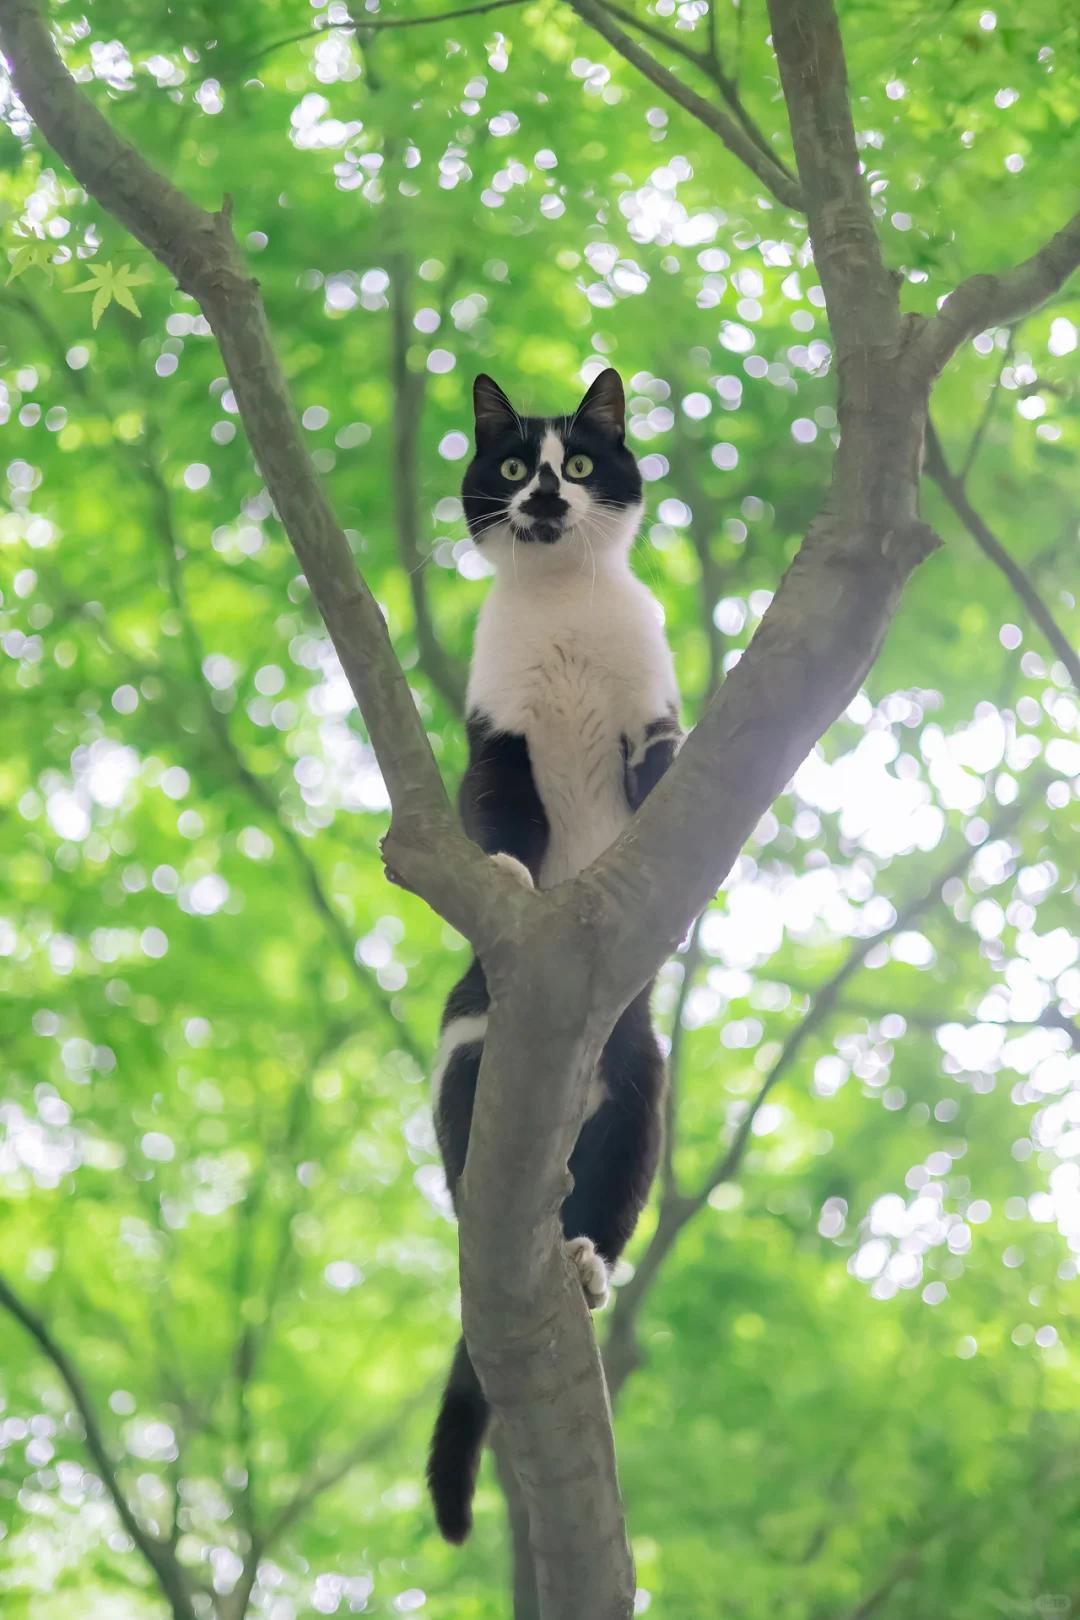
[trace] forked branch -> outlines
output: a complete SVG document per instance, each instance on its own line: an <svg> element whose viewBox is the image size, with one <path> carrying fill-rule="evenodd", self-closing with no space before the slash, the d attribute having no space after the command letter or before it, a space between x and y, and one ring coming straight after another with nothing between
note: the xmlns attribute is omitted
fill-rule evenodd
<svg viewBox="0 0 1080 1620"><path fill-rule="evenodd" d="M598 0L604 9L613 17L691 63L715 84L725 102L748 136L770 162L780 169L794 187L798 185L795 176L773 149L764 133L749 114L741 98L736 81L725 70L715 42L716 5L712 2L709 9L710 41L705 51L695 48L673 31L658 26L610 0Z"/></svg>
<svg viewBox="0 0 1080 1620"><path fill-rule="evenodd" d="M965 342L990 327L1005 325L1034 310L1054 296L1080 264L1080 211L1039 251L1011 270L1001 274L978 274L963 282L945 301L936 317L927 326L918 339L917 352L934 377Z"/></svg>
<svg viewBox="0 0 1080 1620"><path fill-rule="evenodd" d="M804 205L799 185L784 165L747 130L743 123L725 108L715 105L687 86L627 34L601 0L569 0L578 15L651 82L718 137L776 199L787 207L801 212Z"/></svg>

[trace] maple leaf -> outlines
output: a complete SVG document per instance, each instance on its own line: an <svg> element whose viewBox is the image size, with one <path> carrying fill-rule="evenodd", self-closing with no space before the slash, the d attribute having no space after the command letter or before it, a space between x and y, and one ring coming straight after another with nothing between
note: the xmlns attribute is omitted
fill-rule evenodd
<svg viewBox="0 0 1080 1620"><path fill-rule="evenodd" d="M31 268L40 268L52 281L53 269L50 255L51 249L50 244L34 238L18 248L10 257L11 267L6 285Z"/></svg>
<svg viewBox="0 0 1080 1620"><path fill-rule="evenodd" d="M113 300L141 318L141 314L130 288L148 283L152 278L147 270L133 271L130 265L125 264L114 270L111 260L105 266L93 265L88 267L91 279L67 289L68 293L93 292L92 325L96 330L102 314Z"/></svg>

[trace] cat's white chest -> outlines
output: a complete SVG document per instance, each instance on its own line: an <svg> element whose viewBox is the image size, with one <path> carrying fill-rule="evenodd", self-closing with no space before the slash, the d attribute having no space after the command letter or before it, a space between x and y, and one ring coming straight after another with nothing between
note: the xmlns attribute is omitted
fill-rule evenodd
<svg viewBox="0 0 1080 1620"><path fill-rule="evenodd" d="M626 570L610 577L496 583L484 606L478 626L469 686L469 708L482 710L498 729L526 736L536 787L549 820L550 837L539 886L547 888L577 874L614 840L631 816L625 793L622 736L638 737L647 723L664 715L676 701L672 664L655 598Z"/></svg>

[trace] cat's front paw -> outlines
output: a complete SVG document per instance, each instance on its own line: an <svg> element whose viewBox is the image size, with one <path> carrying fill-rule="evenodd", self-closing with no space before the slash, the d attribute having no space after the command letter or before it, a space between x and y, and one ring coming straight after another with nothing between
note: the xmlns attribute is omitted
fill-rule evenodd
<svg viewBox="0 0 1080 1620"><path fill-rule="evenodd" d="M592 1240L585 1235L569 1240L567 1250L577 1272L589 1309L594 1310L602 1309L607 1305L609 1297L609 1279L607 1266L602 1256L598 1253Z"/></svg>
<svg viewBox="0 0 1080 1620"><path fill-rule="evenodd" d="M499 865L501 869L514 878L525 887L531 889L535 887L532 876L527 867L515 857L507 853L496 853L490 857L495 864Z"/></svg>

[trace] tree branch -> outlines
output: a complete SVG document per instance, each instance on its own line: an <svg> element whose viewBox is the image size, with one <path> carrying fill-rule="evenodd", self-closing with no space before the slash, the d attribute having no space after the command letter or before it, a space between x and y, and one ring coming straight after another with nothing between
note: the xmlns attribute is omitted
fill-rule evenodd
<svg viewBox="0 0 1080 1620"><path fill-rule="evenodd" d="M256 1567L259 1555L257 1484L253 1427L249 1395L261 1344L254 1325L245 1320L244 1307L251 1289L254 1231L265 1185L265 1172L257 1178L237 1207L237 1233L233 1272L233 1298L236 1334L232 1371L235 1402L235 1441L242 1460L245 1478L239 1494L240 1515L250 1544L246 1563Z"/></svg>
<svg viewBox="0 0 1080 1620"><path fill-rule="evenodd" d="M595 1069L619 1006L630 998L624 975L605 984L606 909L593 888L578 880L537 896L535 924L520 932L511 950L481 955L492 999L463 1174L457 1189L463 1330L470 1355L503 1436L528 1509L541 1615L547 1620L630 1620L636 1584L619 1499L612 1431L601 1366L578 1275L567 1254L558 1213L570 1189L568 1159L583 1120L587 1077Z"/></svg>
<svg viewBox="0 0 1080 1620"><path fill-rule="evenodd" d="M839 970L814 992L809 1010L789 1035L728 1146L721 1151L692 1196L681 1195L670 1179L665 1185L657 1227L630 1281L618 1289L603 1356L612 1405L641 1359L635 1337L641 1304L657 1279L661 1266L685 1226L707 1203L713 1190L738 1176L759 1110L780 1080L788 1073L809 1038L837 1008L842 991L875 947L896 934L912 928L939 899L945 883L966 873L978 849L969 845L915 897L899 910L890 926L853 943ZM1040 773L1024 795L999 814L987 836L988 840L1004 837L1045 791L1048 779Z"/></svg>
<svg viewBox="0 0 1080 1620"><path fill-rule="evenodd" d="M1010 364L1016 339L1021 326L1010 327L1006 346L1001 358L1001 367L989 391L984 407L970 441L959 476L962 482L966 482L977 457L986 433L990 424L1001 387L1001 375L1004 368Z"/></svg>
<svg viewBox="0 0 1080 1620"><path fill-rule="evenodd" d="M964 342L990 327L1006 325L1042 305L1059 290L1080 263L1080 211L1046 245L1021 264L1002 274L974 274L947 297L936 317L924 327L915 344L919 358L934 378Z"/></svg>
<svg viewBox="0 0 1080 1620"><path fill-rule="evenodd" d="M922 1562L922 1550L914 1550L903 1554L880 1584L847 1615L846 1620L869 1620L877 1613L899 1584L909 1576L917 1572Z"/></svg>
<svg viewBox="0 0 1080 1620"><path fill-rule="evenodd" d="M691 63L715 84L724 100L749 137L771 164L783 171L792 186L797 187L798 182L788 167L773 149L764 133L748 112L740 96L736 81L725 72L715 39L716 4L709 5L709 45L704 51L696 49L672 32L649 22L610 0L597 0L608 13Z"/></svg>
<svg viewBox="0 0 1080 1620"><path fill-rule="evenodd" d="M389 1422L357 1441L355 1445L335 1459L321 1462L272 1519L262 1538L262 1550L266 1551L313 1506L320 1496L344 1480L353 1469L383 1453L400 1439L402 1427L415 1412L429 1405L436 1392L436 1384L431 1384L402 1404Z"/></svg>
<svg viewBox="0 0 1080 1620"><path fill-rule="evenodd" d="M157 424L148 417L146 439L150 455L136 445L118 444L113 448L146 486L153 503L156 531L162 542L168 595L180 622L190 676L198 692L206 729L243 790L275 828L290 853L313 908L342 957L358 989L384 1018L394 1038L423 1070L428 1060L408 1027L394 1016L388 996L376 989L355 958L355 941L343 917L325 890L317 866L289 822L271 788L249 768L231 732L226 715L213 706L212 689L203 672L204 648L187 596L180 544L171 493L161 473ZM53 325L34 300L7 289L2 295L37 331L58 361L63 361L66 345ZM115 413L108 401L93 389L85 371L72 372L70 383L81 397L110 416ZM167 669L160 664L140 667L140 675Z"/></svg>
<svg viewBox="0 0 1080 1620"><path fill-rule="evenodd" d="M394 394L393 426L394 444L391 478L399 559L407 577L413 605L416 638L421 667L453 713L460 717L464 709L466 672L441 644L433 622L427 590L427 569L431 560L420 545L418 435L426 388L426 372L410 370L406 357L413 340L412 261L404 251L393 254L390 261L392 290L390 375Z"/></svg>
<svg viewBox="0 0 1080 1620"><path fill-rule="evenodd" d="M632 994L678 946L695 916L707 906L758 820L820 736L852 699L876 656L907 576L938 540L922 523L888 530L826 514L816 521L742 659L731 671L682 748L675 763L616 842L572 885L561 886L544 898L563 915L582 916L583 890L589 893L610 930L597 964L597 994L609 990L607 970Z"/></svg>
<svg viewBox="0 0 1080 1620"><path fill-rule="evenodd" d="M160 1540L144 1527L133 1512L113 1466L95 1409L79 1372L71 1358L53 1336L43 1320L19 1296L4 1277L0 1274L0 1305L23 1326L65 1383L84 1425L87 1448L125 1529L154 1576L175 1620L196 1620L186 1575L167 1540Z"/></svg>
<svg viewBox="0 0 1080 1620"><path fill-rule="evenodd" d="M314 38L324 37L333 32L353 32L362 33L430 25L482 15L511 6L524 4L527 0L485 0L485 3L417 17L405 18L388 18L374 17L351 20L347 23L324 24L290 35L266 45L244 59L245 68L252 65L279 49Z"/></svg>
<svg viewBox="0 0 1080 1620"><path fill-rule="evenodd" d="M896 345L899 323L897 286L882 262L876 226L858 156L848 97L847 75L841 35L832 0L768 0L773 39L786 101L817 271L822 284L833 334L841 353L856 347L888 351Z"/></svg>
<svg viewBox="0 0 1080 1620"><path fill-rule="evenodd" d="M203 672L204 648L187 596L182 559L183 551L176 530L171 496L154 454L144 455L132 446L129 458L148 488L154 502L157 529L162 545L168 595L181 624L182 638L191 677L199 694L206 729L241 787L276 830L288 850L314 910L364 999L378 1010L395 1042L406 1050L422 1070L428 1061L408 1027L393 1015L389 997L376 990L356 959L354 934L324 888L317 866L267 783L251 771L232 735L227 716L215 707L210 686ZM158 438L153 424L148 424L148 446L152 453Z"/></svg>
<svg viewBox="0 0 1080 1620"><path fill-rule="evenodd" d="M257 285L246 273L231 228L231 200L216 214L205 212L153 170L82 95L63 66L33 0L0 0L0 43L12 64L14 84L28 112L83 185L171 271L181 288L197 299L215 332L252 448L359 704L392 800L393 820L383 847L397 874L469 936L483 927L484 900L521 905L524 899L513 880L498 872L463 835L451 810L412 695L392 648L383 614L359 572L311 460L270 337Z"/></svg>
<svg viewBox="0 0 1080 1620"><path fill-rule="evenodd" d="M951 472L946 462L940 440L932 421L927 422L925 471L937 484L959 519L981 550L1004 574L1068 672L1075 688L1080 692L1080 659L1031 580L994 534L968 499L963 478Z"/></svg>
<svg viewBox="0 0 1080 1620"><path fill-rule="evenodd" d="M684 84L620 28L609 8L598 0L568 0L578 15L654 85L715 134L779 202L796 211L802 211L804 205L799 185L779 159L727 111L706 100Z"/></svg>
<svg viewBox="0 0 1080 1620"><path fill-rule="evenodd" d="M702 51L692 46L683 39L644 18L640 18L629 10L611 0L597 0L604 11L614 18L633 28L643 35L686 60L708 75L712 59L708 50Z"/></svg>
<svg viewBox="0 0 1080 1620"><path fill-rule="evenodd" d="M702 485L698 472L700 446L676 434L670 449L670 459L678 487L686 494L691 509L690 538L698 560L700 578L697 599L701 628L706 640L709 664L707 683L698 701L702 706L715 694L724 679L723 660L727 639L715 622L715 609L727 582L728 570L716 561L712 551L714 508Z"/></svg>

